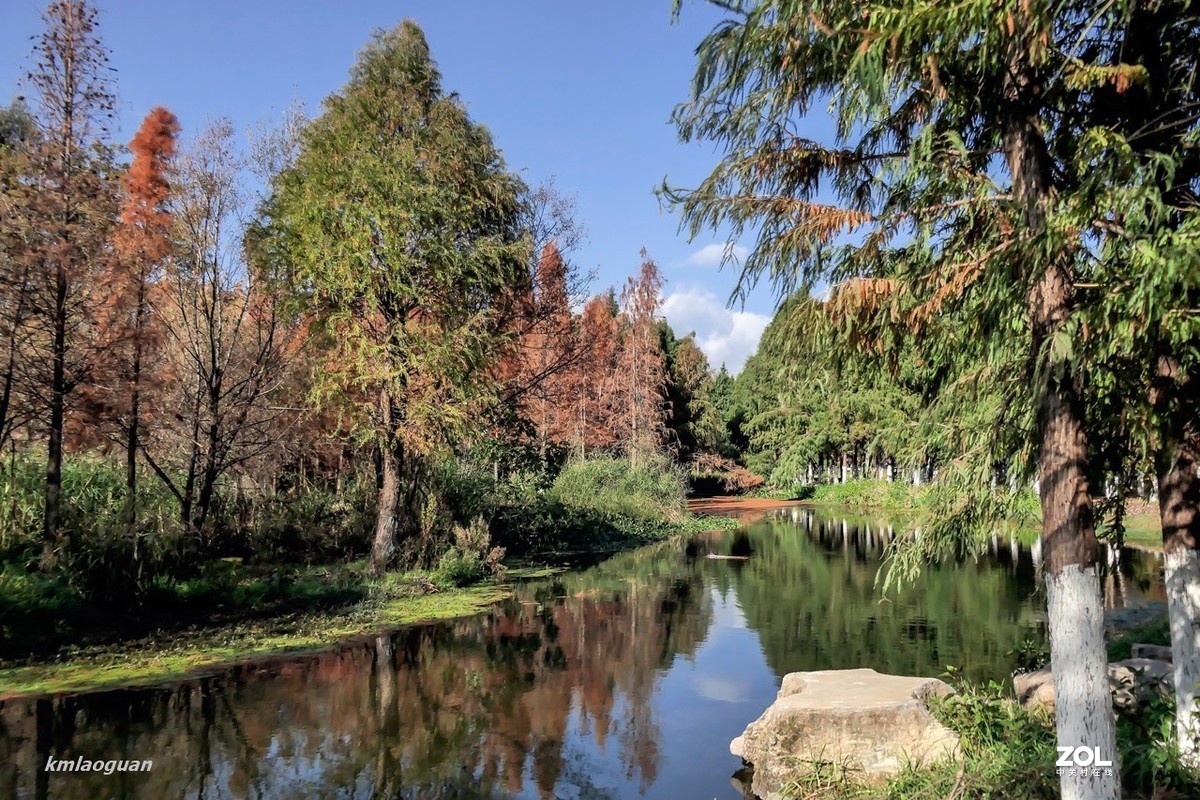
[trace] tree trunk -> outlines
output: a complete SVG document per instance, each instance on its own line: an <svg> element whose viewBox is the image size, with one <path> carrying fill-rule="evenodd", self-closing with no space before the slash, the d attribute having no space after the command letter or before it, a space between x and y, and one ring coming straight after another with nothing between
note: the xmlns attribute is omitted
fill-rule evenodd
<svg viewBox="0 0 1200 800"><path fill-rule="evenodd" d="M1198 688L1200 681L1200 480L1197 476L1198 455L1193 442L1185 439L1163 444L1157 453L1158 497L1162 525L1166 590L1170 623L1176 704L1176 731L1181 760L1192 769L1200 769L1200 716L1197 712Z"/></svg>
<svg viewBox="0 0 1200 800"><path fill-rule="evenodd" d="M1070 253L1052 252L1028 294L1032 375L1043 381L1036 386L1039 490L1042 511L1052 668L1056 691L1056 721L1059 746L1098 748L1100 757L1116 761L1116 738L1108 680L1095 531L1088 480L1088 443L1079 399L1069 364L1045 364L1046 344L1068 319L1073 301ZM1025 28L1012 40L1005 86L1003 149L1012 179L1014 199L1019 203L1030 238L1046 232L1047 207L1054 194L1053 172L1038 113L1040 88L1024 37L1034 38L1038 32ZM1063 800L1118 800L1121 788L1117 767L1107 776L1104 770L1062 769L1060 783Z"/></svg>
<svg viewBox="0 0 1200 800"><path fill-rule="evenodd" d="M126 455L126 496L125 519L127 525L132 528L136 521L137 497L137 457L140 433L140 386L144 328L146 305L146 288L144 276L139 276L135 316L134 339L133 343L134 349L130 375L130 414L127 428Z"/></svg>
<svg viewBox="0 0 1200 800"><path fill-rule="evenodd" d="M401 471L402 451L394 430L391 398L385 396L382 402L382 410L384 426L387 433L387 440L380 448L380 487L378 501L377 518L371 554L370 567L372 574L379 575L385 572L393 559L397 544L397 528L401 491Z"/></svg>
<svg viewBox="0 0 1200 800"><path fill-rule="evenodd" d="M377 517L371 555L371 573L377 575L384 573L390 564L396 549L396 532L401 490L401 482L398 461L392 447L385 447L382 468L382 486L379 493Z"/></svg>
<svg viewBox="0 0 1200 800"><path fill-rule="evenodd" d="M66 393L66 372L67 278L65 268L60 262L56 269L56 286L53 325L52 370L44 519L43 542L41 565L44 570L52 569L56 565L60 514L65 401Z"/></svg>

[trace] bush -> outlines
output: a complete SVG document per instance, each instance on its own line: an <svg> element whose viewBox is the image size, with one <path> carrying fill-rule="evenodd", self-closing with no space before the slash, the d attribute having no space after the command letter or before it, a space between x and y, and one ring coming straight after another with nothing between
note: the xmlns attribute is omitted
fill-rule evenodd
<svg viewBox="0 0 1200 800"><path fill-rule="evenodd" d="M268 563L284 561L312 564L346 559L365 554L369 548L374 520L375 488L366 477L345 482L340 492L331 485L315 485L255 500L250 505L247 524L236 533L230 533L231 549L256 561Z"/></svg>
<svg viewBox="0 0 1200 800"><path fill-rule="evenodd" d="M591 512L603 519L611 521L618 518L666 524L683 523L688 517L686 503L687 477L682 469L662 457L645 458L635 467L626 459L602 457L569 462L553 483L550 496L568 509Z"/></svg>
<svg viewBox="0 0 1200 800"><path fill-rule="evenodd" d="M188 573L194 564L195 546L179 523L176 499L155 480L140 483L132 525L126 518L127 493L123 469L102 458L73 457L63 464L61 518L64 541L58 554L63 581L86 597L105 604L124 605L135 604L154 583ZM44 514L45 464L36 458L12 459L0 472L0 556L27 569L40 555Z"/></svg>
<svg viewBox="0 0 1200 800"><path fill-rule="evenodd" d="M489 576L503 574L504 569L500 562L505 552L504 548L492 546L487 524L482 518L478 518L468 526L454 526L455 542L440 558L433 576L434 583L452 586L465 586Z"/></svg>

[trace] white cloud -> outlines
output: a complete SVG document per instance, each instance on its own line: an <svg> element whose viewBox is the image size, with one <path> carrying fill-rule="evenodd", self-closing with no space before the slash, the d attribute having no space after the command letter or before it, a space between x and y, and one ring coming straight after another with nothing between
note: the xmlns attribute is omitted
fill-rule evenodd
<svg viewBox="0 0 1200 800"><path fill-rule="evenodd" d="M690 255L686 260L687 265L707 267L720 267L724 262L727 254L732 255L736 264L741 264L749 253L748 249L740 245L734 244L724 244L714 243L705 246Z"/></svg>
<svg viewBox="0 0 1200 800"><path fill-rule="evenodd" d="M695 676L692 682L694 691L703 698L719 702L738 703L748 699L748 692L741 680L732 678L728 679L712 676Z"/></svg>
<svg viewBox="0 0 1200 800"><path fill-rule="evenodd" d="M714 370L724 363L731 373L739 372L746 360L755 350L762 333L770 321L770 317L753 312L729 310L713 292L698 288L680 288L666 295L661 311L679 337L695 330L697 343L706 355Z"/></svg>

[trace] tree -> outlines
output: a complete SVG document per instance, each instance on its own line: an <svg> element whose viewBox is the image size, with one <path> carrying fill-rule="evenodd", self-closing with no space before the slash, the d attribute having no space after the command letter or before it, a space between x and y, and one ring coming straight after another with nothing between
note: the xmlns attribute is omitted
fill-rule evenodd
<svg viewBox="0 0 1200 800"><path fill-rule="evenodd" d="M430 456L470 432L495 391L493 365L505 342L506 304L518 298L529 250L518 229L520 181L508 172L486 129L471 121L458 96L444 93L424 35L415 23L407 20L393 30L377 33L361 54L344 89L326 100L324 113L305 130L297 162L278 177L269 213L297 293L316 311L336 352L333 366L315 388L319 399L329 399L348 386L372 396L375 413L357 423L355 434L380 452L381 485L371 567L380 572L392 562L400 533L414 530Z"/></svg>
<svg viewBox="0 0 1200 800"><path fill-rule="evenodd" d="M655 264L643 248L641 269L637 276L629 278L621 295L621 328L616 360L619 379L615 387L626 425L625 448L635 468L640 457L660 449L665 431L664 391L666 380L665 365L658 332L658 315L661 304L662 279Z"/></svg>
<svg viewBox="0 0 1200 800"><path fill-rule="evenodd" d="M981 474L1003 460L1025 475L1037 474L1041 500L1059 737L1064 744L1088 743L1115 753L1115 737L1106 678L1084 382L1088 363L1080 347L1080 274L1088 271L1091 252L1080 236L1077 170L1086 162L1084 122L1058 109L1087 108L1098 87L1124 88L1138 79L1138 67L1122 62L1130 5L1098 3L1081 7L973 2L864 9L852 3L808 4L781 1L718 3L731 14L703 41L692 99L675 114L683 138L712 138L725 146L724 159L694 192L667 191L692 231L726 225L734 238L753 225L760 237L744 267L745 282L766 273L788 287L868 277L884 289L881 302L860 296L929 336L947 333L950 320L978 340L947 359L964 375L988 353L1004 360L1002 426L974 430ZM1075 774L1061 778L1065 798L1119 796L1118 778ZM813 103L829 101L837 127L831 143L805 138L799 127ZM1015 331L1022 331L1028 344L1023 356L1009 349ZM1105 210L1092 207L1089 222L1100 222Z"/></svg>
<svg viewBox="0 0 1200 800"><path fill-rule="evenodd" d="M589 450L616 448L617 442L614 401L618 379L617 372L618 329L616 299L611 293L592 297L582 310L580 318L580 337L583 344L583 357L571 375L571 383L576 400L573 436L580 458L584 457Z"/></svg>
<svg viewBox="0 0 1200 800"><path fill-rule="evenodd" d="M162 368L172 393L162 400L164 407L139 438L139 449L154 472L179 503L181 523L194 533L208 536L218 485L230 471L272 448L282 408L268 402L286 379L288 358L299 326L283 312L272 278L259 263L247 263L247 243L240 222L245 213L244 166L233 145L233 128L227 120L217 120L202 132L178 161L178 188L172 193L169 209L179 253L170 264L153 306L170 346Z"/></svg>
<svg viewBox="0 0 1200 800"><path fill-rule="evenodd" d="M31 244L31 228L27 205L30 188L31 157L37 128L22 100L18 98L10 107L0 110L0 342L4 343L3 361L0 365L0 449L10 441L14 429L28 421L33 413L28 391L19 379L29 353L32 333L32 260L28 251Z"/></svg>
<svg viewBox="0 0 1200 800"><path fill-rule="evenodd" d="M168 204L179 123L174 114L162 107L156 107L148 113L130 145L134 160L125 176L126 195L114 238L116 268L106 287L111 301L103 338L108 342L112 363L110 376L119 385L109 398L125 446L127 522L132 525L136 510L137 466L140 441L143 386L148 355L159 342L160 336L151 311L151 293L162 275L165 261L172 252L171 221Z"/></svg>
<svg viewBox="0 0 1200 800"><path fill-rule="evenodd" d="M676 449L679 460L686 462L701 452L718 453L724 443L723 422L717 418L711 397L713 380L706 357L695 341L694 331L679 339L664 320L660 325L660 348L665 356L667 411L667 428L670 446Z"/></svg>
<svg viewBox="0 0 1200 800"><path fill-rule="evenodd" d="M568 441L570 437L572 414L568 374L583 358L584 348L570 307L572 271L559 250L556 241L551 240L542 248L540 257L533 271L530 289L522 293L515 306L513 343L501 369L506 373L501 400L503 406L514 409L532 424L538 452L544 457L548 446Z"/></svg>
<svg viewBox="0 0 1200 800"><path fill-rule="evenodd" d="M46 28L35 44L35 65L27 80L36 94L38 143L32 170L34 186L29 205L37 238L28 255L36 264L32 273L44 279L34 288L39 329L45 340L38 343L41 392L48 408L46 481L42 563L48 569L56 563L59 538L64 426L70 395L88 375L95 352L89 332L93 314L91 291L103 266L114 198L105 154L99 140L112 113L114 98L107 80L107 52L97 34L97 12L82 0L63 0L49 4L43 16Z"/></svg>

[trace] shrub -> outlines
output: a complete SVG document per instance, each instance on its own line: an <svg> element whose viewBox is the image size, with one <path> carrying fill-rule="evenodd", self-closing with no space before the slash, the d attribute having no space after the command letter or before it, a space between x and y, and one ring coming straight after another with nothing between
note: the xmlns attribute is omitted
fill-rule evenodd
<svg viewBox="0 0 1200 800"><path fill-rule="evenodd" d="M454 586L464 586L489 576L503 574L504 568L500 562L505 552L504 548L492 546L487 524L481 517L466 526L455 526L454 534L455 542L441 557L433 576L435 583Z"/></svg>
<svg viewBox="0 0 1200 800"><path fill-rule="evenodd" d="M635 467L626 459L602 457L569 462L553 483L550 495L568 509L593 512L604 519L611 520L617 517L659 523L680 523L687 519L686 497L687 481L685 471L663 458L645 458Z"/></svg>
<svg viewBox="0 0 1200 800"><path fill-rule="evenodd" d="M311 485L288 492L254 499L250 504L245 525L227 535L230 552L242 554L256 561L267 563L285 561L313 564L351 558L365 553L369 548L373 520L374 488L365 477L345 482L340 491L332 485Z"/></svg>

